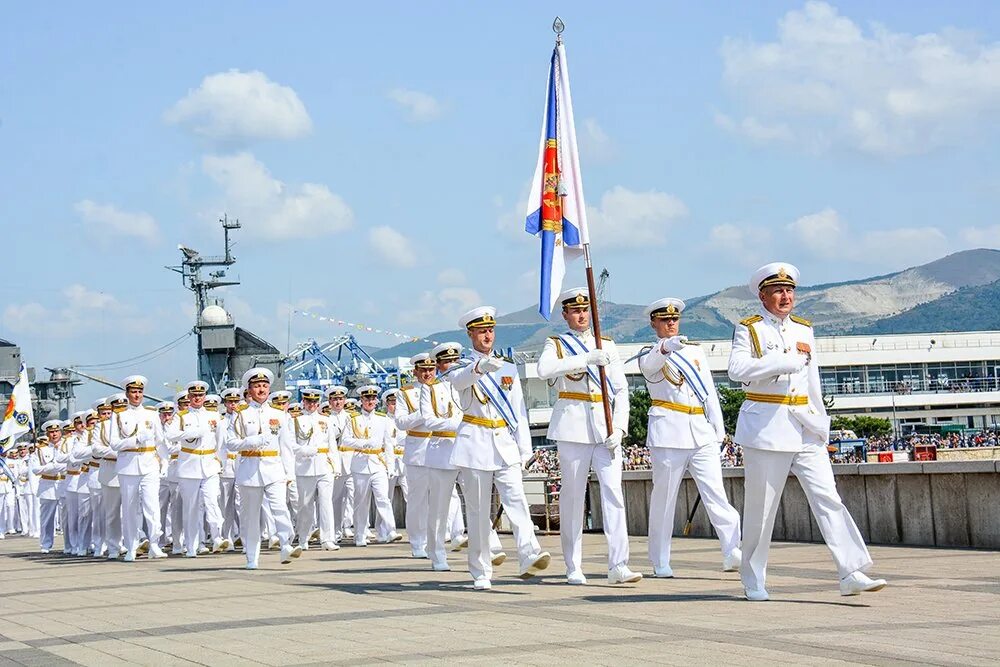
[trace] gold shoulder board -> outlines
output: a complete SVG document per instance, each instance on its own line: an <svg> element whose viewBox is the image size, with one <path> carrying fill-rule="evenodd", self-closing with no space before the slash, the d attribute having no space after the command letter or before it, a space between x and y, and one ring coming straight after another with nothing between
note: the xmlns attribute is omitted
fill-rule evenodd
<svg viewBox="0 0 1000 667"><path fill-rule="evenodd" d="M789 317L792 321L807 327L812 327L811 321L801 317L794 315L790 315Z"/></svg>
<svg viewBox="0 0 1000 667"><path fill-rule="evenodd" d="M745 326L748 326L752 324L763 320L763 317L759 315L753 315L742 320L739 323Z"/></svg>

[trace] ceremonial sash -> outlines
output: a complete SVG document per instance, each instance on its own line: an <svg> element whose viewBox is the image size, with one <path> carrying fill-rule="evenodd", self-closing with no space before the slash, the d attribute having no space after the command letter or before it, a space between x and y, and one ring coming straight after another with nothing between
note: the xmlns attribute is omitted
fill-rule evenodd
<svg viewBox="0 0 1000 667"><path fill-rule="evenodd" d="M590 351L582 341L573 333L561 334L557 337L571 356L584 355ZM602 386L597 373L592 366L587 366L586 372L597 388ZM607 391L610 399L614 399L613 398L617 392L606 373L606 379Z"/></svg>
<svg viewBox="0 0 1000 667"><path fill-rule="evenodd" d="M486 373L476 381L476 385L489 402L501 416L509 432L516 437L518 421L516 411L507 398L506 394L490 373ZM467 360L466 364L462 365L457 364L444 373L442 377L455 370L466 367L470 363L475 363L471 360Z"/></svg>
<svg viewBox="0 0 1000 667"><path fill-rule="evenodd" d="M686 379L691 390L702 404L705 404L709 396L709 392L698 372L691 362L678 351L675 351L665 356L666 363L677 371Z"/></svg>

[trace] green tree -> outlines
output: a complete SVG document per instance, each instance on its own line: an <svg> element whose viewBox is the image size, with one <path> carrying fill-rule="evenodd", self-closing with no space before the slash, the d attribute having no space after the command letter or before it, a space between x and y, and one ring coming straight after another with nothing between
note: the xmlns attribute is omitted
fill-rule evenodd
<svg viewBox="0 0 1000 667"><path fill-rule="evenodd" d="M734 436L740 408L745 399L745 392L720 385L717 387L724 420L725 429L727 434Z"/></svg>
<svg viewBox="0 0 1000 667"><path fill-rule="evenodd" d="M645 444L647 436L648 413L651 403L651 399L646 389L637 389L630 394L630 409L627 438L628 442L632 444Z"/></svg>
<svg viewBox="0 0 1000 667"><path fill-rule="evenodd" d="M863 415L853 417L849 416L837 416L832 419L831 424L831 429L836 430L852 430L858 437L865 438L889 435L892 431L892 425L891 420Z"/></svg>

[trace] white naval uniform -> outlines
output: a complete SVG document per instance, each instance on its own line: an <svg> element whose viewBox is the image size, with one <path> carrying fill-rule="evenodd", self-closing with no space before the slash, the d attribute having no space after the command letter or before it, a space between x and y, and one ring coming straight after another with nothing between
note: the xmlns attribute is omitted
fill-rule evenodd
<svg viewBox="0 0 1000 667"><path fill-rule="evenodd" d="M85 463L91 459L92 447L88 431L76 432L71 438L72 446L67 470L68 480L66 491L68 532L71 553L78 555L85 555L89 548L91 515L88 475L89 469Z"/></svg>
<svg viewBox="0 0 1000 667"><path fill-rule="evenodd" d="M335 479L333 495L334 511L334 528L337 542L343 537L347 529L353 526L355 481L352 471L353 451L343 444L343 435L349 425L351 416L348 411L343 409L338 412L332 412L329 418L331 426L335 426L339 434L338 448L344 473ZM362 532L366 526L361 526Z"/></svg>
<svg viewBox="0 0 1000 667"><path fill-rule="evenodd" d="M220 452L217 434L220 418L216 412L201 408L190 408L178 413L165 430L171 456L177 453L176 474L182 510L184 545L188 557L197 557L203 523L207 523L210 539L221 538L223 518L219 505L220 489L221 458L225 456L228 450ZM174 526L174 545L178 544L180 526Z"/></svg>
<svg viewBox="0 0 1000 667"><path fill-rule="evenodd" d="M394 464L394 441L392 437L393 421L386 415L379 412L367 412L363 410L351 418L342 436L342 443L352 451L351 469L354 477L354 514L355 544L363 547L366 543L366 530L370 501L373 496L379 519L385 523L387 534L395 533L395 523L390 500L388 496L388 468Z"/></svg>
<svg viewBox="0 0 1000 667"><path fill-rule="evenodd" d="M239 412L229 427L227 448L240 454L235 478L241 494L240 525L248 564L257 566L260 550L261 526L261 509L266 501L275 524L274 536L278 537L281 547L289 546L294 535L287 503L287 485L294 477L294 455L292 451L293 433L289 416L283 411L251 401L250 405Z"/></svg>
<svg viewBox="0 0 1000 667"><path fill-rule="evenodd" d="M394 414L386 414L391 423L391 438L393 442L394 457L392 466L388 471L388 497L392 506L397 486L401 489L405 506L408 501L409 489L407 477L407 470L402 458L405 452L404 443L406 435L405 431L399 428ZM377 524L376 533L381 541L389 538L390 534L388 527L380 520Z"/></svg>
<svg viewBox="0 0 1000 667"><path fill-rule="evenodd" d="M225 444L228 430L236 413L222 415L220 424L216 431L220 456L222 460L222 471L220 477L220 503L223 516L222 536L233 544L239 535L239 522L238 518L239 494L235 482L235 474L238 455L234 452L229 451Z"/></svg>
<svg viewBox="0 0 1000 667"><path fill-rule="evenodd" d="M106 545L104 537L104 528L105 522L103 504L101 495L100 472L102 461L97 449L100 443L100 424L95 424L93 428L89 430L88 438L90 442L91 458L85 463L88 469L87 476L87 485L90 497L90 541L93 546L94 556L100 556Z"/></svg>
<svg viewBox="0 0 1000 667"><path fill-rule="evenodd" d="M318 411L304 412L301 416L290 418L294 435L292 446L295 457L295 468L300 504L297 511L296 530L301 548L308 548L308 541L314 525L314 519L318 518L321 543L334 542L333 507L333 488L335 477L342 473L339 451L337 445L337 433L327 417Z"/></svg>
<svg viewBox="0 0 1000 667"><path fill-rule="evenodd" d="M26 457L19 460L20 466L18 474L21 482L20 500L22 509L21 518L24 532L28 537L38 538L38 530L37 477L31 470L30 459Z"/></svg>
<svg viewBox="0 0 1000 667"><path fill-rule="evenodd" d="M725 436L724 420L717 392L705 353L699 345L688 345L678 352L665 352L659 340L638 362L651 399L651 406L648 411L647 444L652 459L653 485L650 501L648 537L650 559L655 569L669 569L672 537L677 497L685 471L690 469L709 517L719 538L723 556L727 556L740 544L740 514L728 501L723 485L719 447ZM699 378L707 394L703 405L687 379L668 363L668 357L684 357L676 360Z"/></svg>
<svg viewBox="0 0 1000 667"><path fill-rule="evenodd" d="M57 488L64 466L57 461L57 449L51 445L42 446L38 445L31 459L32 472L39 477L37 496L39 500L39 531L40 549L47 552L53 547L55 531L56 516L58 512L58 493Z"/></svg>
<svg viewBox="0 0 1000 667"><path fill-rule="evenodd" d="M779 319L761 307L759 314L743 320L736 328L728 370L731 379L745 384L746 399L740 410L735 439L744 449L745 475L742 580L746 590L757 591L765 589L766 568L773 525L782 492L790 470L798 478L826 543L832 554L841 578L870 566L872 562L859 530L839 496L826 447L828 441L830 421L823 405L814 335L810 323L795 316ZM812 359L802 368L797 344L809 345Z"/></svg>
<svg viewBox="0 0 1000 667"><path fill-rule="evenodd" d="M130 404L125 410L112 414L110 445L117 455L116 470L121 490L122 522L124 546L133 555L140 541L140 516L145 519L148 531L146 536L152 545L158 544L161 532L161 522L159 502L160 470L159 460L167 456L158 413L152 407L134 406Z"/></svg>
<svg viewBox="0 0 1000 667"><path fill-rule="evenodd" d="M101 465L98 472L98 477L101 487L101 504L103 511L104 525L102 531L104 543L108 546L108 558L117 558L122 544L122 513L121 490L116 470L117 462L117 456L110 446L109 434L111 429L111 423L110 419L101 421L97 424L98 434L94 447L94 456L100 459Z"/></svg>
<svg viewBox="0 0 1000 667"><path fill-rule="evenodd" d="M430 494L428 542L428 553L435 564L445 563L447 559L445 543L450 527L452 497L455 493L459 469L452 461L458 429L462 423L463 412L458 402L455 390L449 380L443 378L421 387L419 408L426 428L430 431L425 460L430 473ZM461 536L459 532L452 537L457 540Z"/></svg>
<svg viewBox="0 0 1000 667"><path fill-rule="evenodd" d="M622 484L622 454L619 447L613 453L603 443L608 436L600 386L587 371L586 354L596 348L592 331L573 332L562 335L574 347L566 346L557 336L547 339L537 364L538 376L555 384L558 395L552 410L547 437L557 443L561 476L560 499L560 537L567 573L580 573L582 562L582 537L586 488L591 466L595 470L600 484L603 527L608 544L608 570L629 562L629 547ZM612 359L605 368L609 384L613 388L612 405L612 428L627 434L629 407L628 386L622 362L613 340L603 339L602 347ZM594 377L599 378L597 366L591 366L590 370Z"/></svg>
<svg viewBox="0 0 1000 667"><path fill-rule="evenodd" d="M507 359L500 369L489 374L479 374L474 366L485 354L472 350L469 364L449 372L446 376L456 391L463 414L449 462L457 467L462 478L468 516L469 550L468 556L470 573L474 580L491 579L493 570L490 543L492 518L490 514L492 491L495 485L514 533L521 569L525 570L530 564L531 558L540 552L523 486L522 467L530 458L532 453L528 419L516 366ZM489 381L486 375L491 376L512 406L517 423L509 428L503 416L477 387L478 380Z"/></svg>
<svg viewBox="0 0 1000 667"><path fill-rule="evenodd" d="M9 532L14 532L16 523L14 519L16 507L16 480L7 475L6 472L0 471L0 539L4 539L5 535ZM9 468L12 462L9 458L4 460Z"/></svg>
<svg viewBox="0 0 1000 667"><path fill-rule="evenodd" d="M409 489L406 502L405 524L412 553L428 553L428 539L431 485L430 471L426 464L426 452L431 433L425 426L419 407L422 384L413 386L405 386L399 390L395 415L397 428L404 433L402 462L406 467L407 478Z"/></svg>

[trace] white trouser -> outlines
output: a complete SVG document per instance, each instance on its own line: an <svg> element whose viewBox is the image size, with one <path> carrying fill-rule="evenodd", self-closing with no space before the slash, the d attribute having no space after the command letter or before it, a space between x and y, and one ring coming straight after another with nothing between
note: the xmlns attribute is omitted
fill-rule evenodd
<svg viewBox="0 0 1000 667"><path fill-rule="evenodd" d="M173 521L173 517L171 511L172 501L171 503L172 496L175 496L177 491L177 482L164 477L162 477L158 495L162 525L162 537L164 541L169 540L180 545L181 537L181 526Z"/></svg>
<svg viewBox="0 0 1000 667"><path fill-rule="evenodd" d="M823 446L806 446L798 452L770 451L744 447L745 477L745 492L742 566L741 577L744 587L749 590L760 590L765 588L767 562L774 521L789 471L796 476L807 498L810 507L833 558L841 578L871 565L872 561L857 526L841 499L837 490L828 454Z"/></svg>
<svg viewBox="0 0 1000 667"><path fill-rule="evenodd" d="M649 556L654 568L668 567L670 563L671 543L678 492L685 472L689 469L698 489L706 511L719 539L723 557L740 545L740 514L728 502L723 485L720 459L717 448L710 445L692 449L651 447L653 487L650 497L650 507L648 533Z"/></svg>
<svg viewBox="0 0 1000 667"><path fill-rule="evenodd" d="M393 506L395 495L395 490L397 487L401 489L405 508L408 502L409 490L408 480L406 474L397 474L388 477L388 487L387 494L390 501L390 506ZM387 525L382 520L377 520L377 532L379 539L383 540L387 539L391 531Z"/></svg>
<svg viewBox="0 0 1000 667"><path fill-rule="evenodd" d="M429 521L431 485L431 469L420 465L408 465L407 472L409 491L406 502L405 522L411 549L415 551L428 550L430 519Z"/></svg>
<svg viewBox="0 0 1000 667"><path fill-rule="evenodd" d="M104 539L108 547L109 553L117 556L122 542L122 516L121 491L119 487L103 485L101 490L105 524L103 529Z"/></svg>
<svg viewBox="0 0 1000 667"><path fill-rule="evenodd" d="M299 494L297 482L293 478L286 486L286 505L288 509L291 523L294 527L296 524L296 520L299 503Z"/></svg>
<svg viewBox="0 0 1000 667"><path fill-rule="evenodd" d="M219 475L213 475L208 478L200 479L192 479L182 478L177 481L182 504L184 542L188 556L196 556L200 542L199 536L202 529L202 510L204 514L204 520L208 525L209 537L214 538L220 537L222 532L222 515L219 506Z"/></svg>
<svg viewBox="0 0 1000 667"><path fill-rule="evenodd" d="M509 466L500 470L488 471L461 467L458 472L462 478L468 514L469 550L468 558L470 573L474 579L492 578L490 539L492 520L490 513L492 490L495 484L508 520L512 526L521 568L525 568L532 557L540 552L524 491L520 466Z"/></svg>
<svg viewBox="0 0 1000 667"><path fill-rule="evenodd" d="M259 521L261 525L263 533L269 537L275 537L277 529L274 517L268 504L264 503L262 507L261 515ZM284 502L287 509L287 489L285 489ZM289 521L291 521L290 514L289 512Z"/></svg>
<svg viewBox="0 0 1000 667"><path fill-rule="evenodd" d="M38 537L40 533L40 500L37 495L33 494L26 497L30 499L29 511L30 525L31 526L30 533L33 537Z"/></svg>
<svg viewBox="0 0 1000 667"><path fill-rule="evenodd" d="M56 517L59 507L59 501L55 500L41 499L39 504L40 514L40 532L39 536L41 549L48 550L52 548L54 541Z"/></svg>
<svg viewBox="0 0 1000 667"><path fill-rule="evenodd" d="M6 493L0 494L0 536L4 535L9 532L15 530L15 526L14 515L16 507L16 494L12 491Z"/></svg>
<svg viewBox="0 0 1000 667"><path fill-rule="evenodd" d="M462 509L461 500L459 496L457 486L453 485L452 488L451 498L448 511L448 521L447 525L448 531L448 538L455 539L461 536L466 531L466 525Z"/></svg>
<svg viewBox="0 0 1000 667"><path fill-rule="evenodd" d="M314 524L314 517L318 517L318 522L321 542L330 542L334 540L333 520L333 498L334 475L330 473L322 476L297 476L297 482L300 505L297 511L297 530L300 546L306 547ZM318 511L313 510L318 506Z"/></svg>
<svg viewBox="0 0 1000 667"><path fill-rule="evenodd" d="M433 563L443 564L447 562L447 554L445 546L446 535L449 527L449 509L453 495L456 491L456 482L459 470L455 469L450 470L434 468L430 468L430 494L427 548L428 554Z"/></svg>
<svg viewBox="0 0 1000 667"><path fill-rule="evenodd" d="M34 535L34 527L32 523L32 519L31 512L33 504L33 494L23 494L18 497L18 506L17 506L22 533L25 535Z"/></svg>
<svg viewBox="0 0 1000 667"><path fill-rule="evenodd" d="M586 490L591 466L593 466L599 481L604 532L608 543L608 569L629 563L629 545L622 487L622 455L619 450L614 455L602 444L586 444L557 441L559 462L562 479L559 500L561 544L568 573L581 572L582 558L582 538Z"/></svg>
<svg viewBox="0 0 1000 667"><path fill-rule="evenodd" d="M64 553L69 553L75 550L79 541L78 532L79 500L79 496L76 492L67 492L63 500L63 504L65 509L65 516L62 524L64 545L63 549Z"/></svg>
<svg viewBox="0 0 1000 667"><path fill-rule="evenodd" d="M355 473L354 511L355 543L360 546L366 543L365 530L369 513L370 499L374 495L376 510L379 518L385 525L387 529L387 536L395 531L395 523L391 503L388 496L388 477L385 469L381 469L373 473Z"/></svg>
<svg viewBox="0 0 1000 667"><path fill-rule="evenodd" d="M232 543L239 534L238 509L238 493L234 478L221 478L220 483L221 507L223 516L222 537L229 539Z"/></svg>
<svg viewBox="0 0 1000 667"><path fill-rule="evenodd" d="M262 507L267 507L275 525L273 536L277 536L282 547L291 543L293 532L287 505L286 481L278 481L264 487L256 486L240 486L241 501L240 510L240 521L247 562L254 565L258 563L261 545L261 517Z"/></svg>
<svg viewBox="0 0 1000 667"><path fill-rule="evenodd" d="M134 552L140 540L140 530L141 518L144 518L148 528L147 539L153 544L157 544L161 531L159 500L160 476L154 473L143 475L119 474L122 509L122 522L124 545L129 552Z"/></svg>
<svg viewBox="0 0 1000 667"><path fill-rule="evenodd" d="M90 549L91 537L91 522L92 520L89 489L85 488L84 492L76 492L77 500L77 514L76 543L75 548L79 551L85 552Z"/></svg>
<svg viewBox="0 0 1000 667"><path fill-rule="evenodd" d="M91 519L91 540L95 555L99 555L105 545L104 538L104 511L100 489L90 489L89 493L90 497Z"/></svg>
<svg viewBox="0 0 1000 667"><path fill-rule="evenodd" d="M353 526L354 496L355 482L353 473L347 473L335 478L333 496L334 518L334 531L339 539L348 527Z"/></svg>

